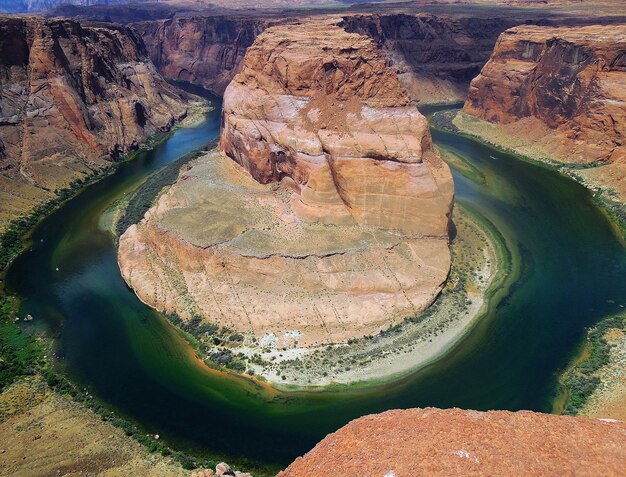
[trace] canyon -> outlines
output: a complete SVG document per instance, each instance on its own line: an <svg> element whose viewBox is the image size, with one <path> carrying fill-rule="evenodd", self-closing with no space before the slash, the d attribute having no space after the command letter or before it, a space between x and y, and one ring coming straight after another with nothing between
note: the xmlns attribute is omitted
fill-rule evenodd
<svg viewBox="0 0 626 477"><path fill-rule="evenodd" d="M502 18L459 17L443 15L394 13L390 14L363 14L345 15L338 20L346 31L369 36L383 52L388 62L413 100L422 103L433 103L462 101L470 81L475 77L489 57L498 34L517 23L513 20ZM271 25L282 23L297 24L298 18L295 13L281 18L277 16L247 16L236 13L228 16L191 13L177 15L172 18L131 23L140 32L147 45L152 60L162 74L173 80L189 82L222 95L225 88L239 70L246 50L260 33Z"/></svg>
<svg viewBox="0 0 626 477"><path fill-rule="evenodd" d="M269 346L307 346L343 342L377 332L425 310L440 293L450 267L448 236L453 187L450 171L433 148L426 119L410 104L410 99L369 38L345 31L331 20L302 22L298 27L279 26L266 29L246 52L243 68L225 91L220 148L233 162L214 152L188 169L137 226L132 226L120 237L119 260L123 276L143 301L158 309L191 320L194 316L247 334ZM260 305L272 301L272 309Z"/></svg>
<svg viewBox="0 0 626 477"><path fill-rule="evenodd" d="M607 190L609 196L622 205L626 202L626 78L626 29L624 25L602 26L596 25L576 28L523 26L513 28L501 34L490 60L472 82L462 114L456 121L457 126L535 159L563 165L575 176L592 187ZM495 127L473 121L472 116L490 123ZM524 130L524 137L517 136L520 130Z"/></svg>
<svg viewBox="0 0 626 477"><path fill-rule="evenodd" d="M162 75L175 81L181 81L202 87L217 94L223 94L226 87L239 70L247 48L251 46L257 36L270 25L281 23L279 19L269 19L254 17L212 15L195 14L191 16L178 16L168 19L133 23L132 27L140 33L145 42L152 61Z"/></svg>
<svg viewBox="0 0 626 477"><path fill-rule="evenodd" d="M131 28L116 25L86 26L72 20L45 20L41 18L0 17L0 229L5 229L11 220L29 213L38 205L54 198L58 191L109 167L113 162L139 147L152 135L167 131L186 114L192 97L168 84L157 72L149 59L143 43Z"/></svg>
<svg viewBox="0 0 626 477"><path fill-rule="evenodd" d="M454 187L450 171L435 147L426 119L414 105L458 101L468 98L452 123L459 130L557 167L623 206L626 192L624 140L626 119L626 31L624 25L563 27L511 26L525 22L550 23L539 15L435 14L392 5L389 13L369 13L366 5L351 13L272 12L212 13L166 1L162 7L130 5L115 17L127 26L34 17L0 17L0 228L54 196L58 191L110 167L155 134L170 130L198 99L166 81L192 84L224 96L220 146L183 165L175 184L161 191L142 220L120 235L117 259L124 280L144 303L172 317L184 330L224 329L222 337L254 350L267 349L299 359L301 349L315 348L323 354L364 342L429 309L447 284L460 296L459 278L451 273L450 241L463 227L451 223ZM625 457L626 425L619 421L518 412L426 408L389 411L358 418L327 437L278 475L475 475L572 473L577 475L620 474ZM246 402L233 389L248 378L205 369L203 348L176 347L145 308L132 315L115 294L94 295L108 275L90 275L101 263L87 265L81 274L63 245L35 263L68 263L40 280L62 299L69 346L73 334L88 342L84 361L102 345L107 356L122 336L116 371L95 370L146 408L174 409L173 422L223 430L224 441L242 430L236 450L262 447L256 424L275 433L267 446L301 434L285 422L312 423L298 414L299 394L314 403L302 413L317 413L321 422L334 412L358 415L344 407L380 409L380 402L327 403L304 393L273 394L272 406L288 401L293 417L266 411L258 391L272 388L252 378ZM101 417L30 377L0 397L0 402L30 400L29 406L0 418L0 466L28 476L35 467L49 473L70 470L115 474L186 475L173 459L151 456L119 429L113 433ZM462 363L443 378L451 393L419 394L434 384L425 380L406 398L392 386L385 387L385 409L441 399L440 406L484 403L510 384L496 370L510 365L504 352L500 363L493 359L473 374L478 384L464 380ZM598 264L611 244L591 238L598 228L589 226L586 241L559 244L586 260L585 249L595 244ZM544 357L537 327L527 336L540 358L516 369L522 382L546 384L526 377ZM132 381L156 361L146 382L160 381L148 393L133 395ZM201 407L212 400L244 403L236 416L218 420L224 405ZM557 339L583 326L576 311L568 328L549 322ZM623 414L623 393L596 414L605 417ZM516 409L534 400L519 393L504 406L478 408ZM488 329L494 343L523 325ZM488 279L481 288L472 283L472 306L480 308ZM502 176L482 176L481 187L503 187ZM50 310L43 287L29 287L44 299L37 322ZM624 296L617 286L599 300L605 305ZM501 200L515 215L518 204L515 190ZM523 250L530 271L538 270L532 247ZM200 381L183 355L215 381ZM132 360L147 348L157 349L137 367ZM495 271L499 265L494 249L483 258ZM610 350L623 361L623 335ZM246 475L219 464L216 475ZM103 230L80 238L101 245ZM68 461L49 458L51 450L70 454ZM619 271L621 254L603 262ZM505 321L507 304L510 294L501 303L498 318ZM82 358L64 354L68 369ZM189 392L195 378L206 394ZM82 446L67 445L76 429ZM555 302L571 301L555 287ZM595 270L599 283L610 283L609 276ZM194 476L214 476L214 471L195 469ZM97 354L81 371L105 360ZM274 385L286 379L280 372L270 379ZM122 292L136 300L116 274ZM68 292L70 280L80 281L73 294ZM481 283L488 275L469 269ZM593 23L591 19L569 18L568 22ZM171 393L180 399L151 400ZM185 405L197 412L188 422ZM623 386L623 369L613 379ZM88 211L101 215L101 202ZM105 247L84 253L101 256ZM469 398L458 404L460 388Z"/></svg>

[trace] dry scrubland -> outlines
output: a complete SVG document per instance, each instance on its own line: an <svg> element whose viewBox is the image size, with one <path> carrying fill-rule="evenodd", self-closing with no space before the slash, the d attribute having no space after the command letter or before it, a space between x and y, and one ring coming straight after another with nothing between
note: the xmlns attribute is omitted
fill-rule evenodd
<svg viewBox="0 0 626 477"><path fill-rule="evenodd" d="M184 476L190 474L172 460L148 452L145 447L125 435L123 431L103 421L101 417L70 398L50 390L41 378L35 376L18 381L0 394L0 475L29 477L36 475L92 475L114 477L136 476L165 477Z"/></svg>

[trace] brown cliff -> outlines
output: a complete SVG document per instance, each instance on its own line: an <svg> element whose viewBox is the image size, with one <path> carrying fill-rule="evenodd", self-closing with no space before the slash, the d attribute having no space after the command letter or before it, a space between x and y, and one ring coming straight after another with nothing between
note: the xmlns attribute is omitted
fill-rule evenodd
<svg viewBox="0 0 626 477"><path fill-rule="evenodd" d="M534 157L556 160L569 165L588 168L578 173L592 184L616 190L623 203L626 198L626 59L626 25L563 28L519 26L508 30L501 35L491 58L479 75L472 82L463 112L501 126L502 135L524 132L524 136L518 140L529 146L519 150Z"/></svg>
<svg viewBox="0 0 626 477"><path fill-rule="evenodd" d="M520 23L522 20L485 15L461 16L435 15L424 13L416 14L389 14L355 15L343 17L342 25L348 31L370 36L386 55L392 68L413 99L421 103L431 103L461 101L465 98L470 81L476 76L489 58L499 34L508 28Z"/></svg>
<svg viewBox="0 0 626 477"><path fill-rule="evenodd" d="M228 87L224 95L223 124L220 146L225 153L249 171L258 182L267 183L286 179L296 191L292 206L301 219L331 224L363 224L398 230L413 235L446 237L453 187L449 170L434 151L426 119L410 103L410 98L371 41L364 36L347 32L327 21L307 22L305 27L276 27L266 31L247 52L243 69Z"/></svg>
<svg viewBox="0 0 626 477"><path fill-rule="evenodd" d="M443 410L427 408L423 409L395 410L356 419L318 443L314 449L291 464L279 477L298 477L344 475L400 477L427 476L493 476L497 475L528 476L572 475L593 477L599 475L614 476L623 475L626 458L626 424L618 421L559 416L524 411L513 413L505 411L478 412L455 409Z"/></svg>
<svg viewBox="0 0 626 477"><path fill-rule="evenodd" d="M113 160L135 149L152 134L170 129L176 119L186 115L186 106L178 91L166 83L156 71L149 59L141 41L131 29L119 26L84 26L72 20L46 20L34 17L24 18L0 17L0 192L1 196L0 222L4 228L9 220L32 209L36 204L53 197L55 191L69 185L72 180L84 177L107 166Z"/></svg>
<svg viewBox="0 0 626 477"><path fill-rule="evenodd" d="M278 22L259 18L248 18L237 16L215 16L198 14L193 16L178 17L163 20L134 23L133 27L141 33L153 62L161 74L170 79L191 83L221 95L239 69L246 50L260 33L272 23Z"/></svg>
<svg viewBox="0 0 626 477"><path fill-rule="evenodd" d="M520 22L506 18L493 17L390 13L386 14L355 14L343 17L340 23L345 30L370 37L385 55L388 62L413 100L425 103L460 101L464 99L470 82L478 73L489 57L499 34ZM133 28L137 29L146 43L152 60L162 74L167 78L189 82L220 94L240 69L245 51L259 34L270 26L298 20L266 12L253 17L231 12L228 16L198 12L181 14L169 19L132 23Z"/></svg>
<svg viewBox="0 0 626 477"><path fill-rule="evenodd" d="M225 92L221 144L225 152L245 168L215 152L192 165L136 226L132 226L120 237L119 262L125 280L147 304L190 320L195 316L242 332L263 346L318 345L341 342L375 333L424 310L438 295L449 271L448 224L453 192L451 173L432 148L426 119L410 104L408 96L369 39L325 22L306 22L295 29L291 26L271 27L261 34L246 54L244 67Z"/></svg>

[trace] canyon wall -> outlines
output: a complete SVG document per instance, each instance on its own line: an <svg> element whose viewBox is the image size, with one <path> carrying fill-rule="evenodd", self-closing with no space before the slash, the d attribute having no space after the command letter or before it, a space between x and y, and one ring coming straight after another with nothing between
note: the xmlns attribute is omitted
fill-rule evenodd
<svg viewBox="0 0 626 477"><path fill-rule="evenodd" d="M0 226L4 228L9 220L29 211L39 203L53 197L56 191L69 185L72 180L82 178L109 165L112 161L135 149L152 134L168 130L176 120L186 115L186 105L182 93L165 82L152 65L140 39L132 29L119 26L84 26L72 20L46 20L34 17L24 18L0 17L0 198Z"/></svg>
<svg viewBox="0 0 626 477"><path fill-rule="evenodd" d="M247 48L251 45L258 34L277 20L268 20L261 18L230 16L195 15L155 21L139 22L132 25L141 35L145 42L152 61L163 75L175 81L182 81L194 84L221 95L230 81L238 71Z"/></svg>
<svg viewBox="0 0 626 477"><path fill-rule="evenodd" d="M490 18L420 14L368 14L344 16L340 24L346 31L370 37L380 49L412 99L424 103L460 101L464 99L469 83L478 73L487 60L500 33L519 22L502 17ZM246 50L263 30L272 25L298 21L288 16L280 19L278 15L261 15L250 17L234 14L219 16L198 13L182 15L169 19L133 23L133 27L139 31L147 45L152 60L163 75L174 80L188 81L220 94L239 70Z"/></svg>
<svg viewBox="0 0 626 477"><path fill-rule="evenodd" d="M559 475L593 476L602 475L622 475L626 456L626 424L620 421L549 415L525 411L516 412L500 411L481 412L468 410L427 408L423 409L395 410L358 418L324 439L310 452L294 461L279 477L299 477L341 475L395 476L399 477L423 475L434 476L462 475L467 476L512 475L536 476Z"/></svg>
<svg viewBox="0 0 626 477"><path fill-rule="evenodd" d="M525 143L526 147L512 146L533 157L558 161L579 168L581 176L592 185L613 189L624 203L626 199L626 60L626 25L562 28L528 26L512 28L502 34L489 61L472 83L463 111L467 114L500 126L500 137L518 136L517 143ZM523 137L519 139L519 131L524 131Z"/></svg>
<svg viewBox="0 0 626 477"><path fill-rule="evenodd" d="M131 226L120 238L118 258L123 277L145 303L188 321L196 318L244 333L246 345L266 348L327 345L374 334L423 311L438 297L449 271L448 228L453 196L453 183L449 169L433 149L426 119L411 105L409 96L369 38L345 31L330 20L267 28L247 51L242 69L225 91L221 148L232 160L215 151L183 170L177 183L162 196L139 224Z"/></svg>
<svg viewBox="0 0 626 477"><path fill-rule="evenodd" d="M499 34L522 21L511 18L494 17L434 15L423 13L421 14L381 14L344 16L342 24L347 31L369 36L385 53L392 69L396 71L401 82L413 99L422 103L429 103L463 101L470 82L478 73L488 59Z"/></svg>

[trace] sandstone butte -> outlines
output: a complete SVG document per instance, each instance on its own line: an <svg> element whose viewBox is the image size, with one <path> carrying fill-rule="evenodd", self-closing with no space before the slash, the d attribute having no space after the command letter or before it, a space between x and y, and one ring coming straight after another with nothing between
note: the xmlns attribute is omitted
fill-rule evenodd
<svg viewBox="0 0 626 477"><path fill-rule="evenodd" d="M0 230L4 229L8 222L54 196L55 191L68 186L72 180L82 178L109 165L112 160L137 148L152 134L169 129L175 121L186 114L187 108L181 92L169 85L156 71L139 37L129 28L115 25L85 26L73 20L47 20L36 17L0 17Z"/></svg>
<svg viewBox="0 0 626 477"><path fill-rule="evenodd" d="M516 140L529 146L519 149L513 139L506 144L531 156L550 159L568 164L589 167L579 172L590 184L614 190L622 204L626 201L626 79L626 25L599 26L575 27L576 28L524 26L512 28L501 34L490 59L476 78L472 81L463 111L469 114L502 126L501 133L513 137L522 129L525 137Z"/></svg>
<svg viewBox="0 0 626 477"><path fill-rule="evenodd" d="M161 311L178 314L184 321L196 317L257 337L261 345L308 346L342 342L377 332L423 311L437 298L450 269L448 226L453 196L452 173L433 149L427 121L411 104L410 99L369 38L345 31L330 20L267 28L247 51L242 69L225 91L221 143L224 156L216 151L191 166L136 226L131 226L120 238L119 261L123 276L141 299Z"/></svg>
<svg viewBox="0 0 626 477"><path fill-rule="evenodd" d="M582 477L611 476L623 476L626 469L626 423L619 421L543 414L526 411L515 412L501 411L482 412L456 409L443 410L426 408L422 409L396 410L358 418L324 439L305 455L296 460L277 477L303 477L331 475L369 477L474 476L524 476L528 477L573 475Z"/></svg>

